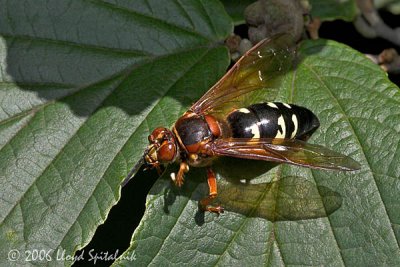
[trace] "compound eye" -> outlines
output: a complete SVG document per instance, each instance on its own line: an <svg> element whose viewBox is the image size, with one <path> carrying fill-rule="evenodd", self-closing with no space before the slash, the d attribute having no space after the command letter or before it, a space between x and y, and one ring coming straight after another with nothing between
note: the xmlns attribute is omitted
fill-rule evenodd
<svg viewBox="0 0 400 267"><path fill-rule="evenodd" d="M163 143L160 147L157 152L157 157L160 162L165 163L171 162L174 160L176 153L176 147L174 143L170 142L163 142Z"/></svg>

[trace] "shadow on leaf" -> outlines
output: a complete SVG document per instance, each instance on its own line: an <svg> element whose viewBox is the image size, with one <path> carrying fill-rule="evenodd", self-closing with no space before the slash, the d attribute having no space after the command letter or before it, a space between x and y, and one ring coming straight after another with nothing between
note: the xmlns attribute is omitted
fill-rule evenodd
<svg viewBox="0 0 400 267"><path fill-rule="evenodd" d="M257 177L270 171L272 173L271 169L277 166L277 164L259 161L243 160L232 159L226 158L215 164L219 174L218 185L218 197L213 201L212 205L221 205L225 211L229 211L241 214L250 217L257 217L264 218L272 222L281 221L291 221L311 219L326 217L334 212L342 206L342 198L340 194L325 186L319 186L308 180L299 176L289 176L279 177L279 175L271 175L274 177L272 181L258 183ZM178 196L184 197L193 200L197 202L208 194L208 188L205 182L206 176L204 169L194 169L192 175L188 176L183 188L178 188L170 181L166 180L172 169L170 168L163 174L163 190L157 192L163 192L164 212L169 215L171 205L174 205ZM196 224L200 225L204 223L204 212L198 211L195 215ZM162 187L154 187L160 189Z"/></svg>
<svg viewBox="0 0 400 267"><path fill-rule="evenodd" d="M251 217L261 217L273 222L278 221L290 221L310 219L326 217L338 209L342 203L342 198L338 193L324 186L318 186L307 180L301 177L289 176L269 183L253 184L233 184L226 181L219 184L219 194L215 202L221 203L226 210L236 212Z"/></svg>

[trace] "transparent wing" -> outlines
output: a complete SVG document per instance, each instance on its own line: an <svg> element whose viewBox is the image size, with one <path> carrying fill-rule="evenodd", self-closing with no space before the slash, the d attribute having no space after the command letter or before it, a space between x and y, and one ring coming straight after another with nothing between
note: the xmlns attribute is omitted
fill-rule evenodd
<svg viewBox="0 0 400 267"><path fill-rule="evenodd" d="M203 113L219 113L226 114L226 112L239 107L247 106L246 99L246 94L262 88L269 89L276 88L280 81L279 77L291 69L294 59L295 54L294 49L294 42L292 36L288 34L278 34L271 38L262 40L244 55L211 89L192 106L190 110L198 114Z"/></svg>
<svg viewBox="0 0 400 267"><path fill-rule="evenodd" d="M300 140L294 139L271 139L267 138L253 139L231 138L224 139L218 139L213 142L211 149L216 155L268 161L285 163L317 169L330 169L346 171L351 171L360 169L360 165L356 161L349 157L326 148L322 146L310 144Z"/></svg>

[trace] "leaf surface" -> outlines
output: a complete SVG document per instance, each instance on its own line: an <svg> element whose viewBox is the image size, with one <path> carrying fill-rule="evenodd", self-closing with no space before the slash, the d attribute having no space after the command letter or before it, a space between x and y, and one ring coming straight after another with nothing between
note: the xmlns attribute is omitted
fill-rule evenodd
<svg viewBox="0 0 400 267"><path fill-rule="evenodd" d="M255 2L256 1L248 0L241 0L233 1L225 0L221 0L227 12L231 17L235 24L236 25L244 24L245 22L244 16L244 12L247 6L248 6Z"/></svg>
<svg viewBox="0 0 400 267"><path fill-rule="evenodd" d="M325 20L332 21L330 20L342 19L348 21L353 21L358 12L357 10L356 1L352 0L337 1L333 0L310 0L309 2L311 6L311 14L313 17L317 17L324 21Z"/></svg>
<svg viewBox="0 0 400 267"><path fill-rule="evenodd" d="M200 263L207 265L259 266L302 265L356 266L375 265L399 265L400 207L397 198L400 193L400 156L399 152L400 90L388 80L386 74L362 55L348 47L331 41L304 41L299 48L297 68L285 75L279 92L275 99L308 107L318 115L321 126L308 142L322 145L352 157L362 165L361 170L353 172L322 171L286 165L272 165L267 163L226 159L216 164L221 194L219 199L222 206L226 203L226 212L220 215L198 212L198 201L207 194L205 170L192 168L186 178L183 188L179 189L173 187L168 177L170 172L178 169L172 165L154 186L147 200L147 209L143 219L134 234L131 246L115 265L152 265L169 264L192 265ZM243 179L248 180L247 195L242 194L247 183ZM317 200L321 201L307 203L303 200ZM255 97L254 102L266 101Z"/></svg>
<svg viewBox="0 0 400 267"><path fill-rule="evenodd" d="M110 209L120 197L120 182L144 150L149 130L158 125L168 126L224 72L228 63L228 54L221 44L232 29L232 24L221 4L216 1L79 1L1 1L0 18L0 104L0 189L0 265L45 264L56 265L71 264L71 258L57 258L57 254L72 257L74 252L90 241L98 225L104 222ZM32 258L31 262L26 261L26 254L35 250L49 252L50 258ZM18 250L21 256L13 263L7 256L12 249Z"/></svg>

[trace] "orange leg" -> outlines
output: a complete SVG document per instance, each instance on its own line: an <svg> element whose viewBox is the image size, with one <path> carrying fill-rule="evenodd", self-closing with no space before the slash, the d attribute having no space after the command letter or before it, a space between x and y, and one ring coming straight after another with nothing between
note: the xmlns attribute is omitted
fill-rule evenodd
<svg viewBox="0 0 400 267"><path fill-rule="evenodd" d="M217 183L215 175L211 168L207 168L207 180L209 188L209 195L206 197L200 200L199 205L201 210L206 211L213 212L219 214L224 212L224 209L220 206L213 206L209 204L217 197Z"/></svg>
<svg viewBox="0 0 400 267"><path fill-rule="evenodd" d="M183 185L184 179L184 174L188 172L189 170L189 165L185 162L181 162L180 164L180 168L176 177L171 176L173 181L174 181L175 185L178 185L176 186L181 187Z"/></svg>

